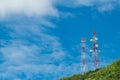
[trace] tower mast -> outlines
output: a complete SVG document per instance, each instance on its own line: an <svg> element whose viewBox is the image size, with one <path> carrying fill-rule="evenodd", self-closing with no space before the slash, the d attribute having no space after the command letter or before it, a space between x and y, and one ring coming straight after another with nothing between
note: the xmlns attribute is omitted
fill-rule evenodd
<svg viewBox="0 0 120 80"><path fill-rule="evenodd" d="M98 56L99 52L98 47L98 42L97 44L98 39L96 35L96 31L94 29L93 34L93 38L89 40L92 42L93 46L93 47L90 51L90 52L93 56L93 63L95 67L95 69L99 67L99 60Z"/></svg>
<svg viewBox="0 0 120 80"><path fill-rule="evenodd" d="M81 44L82 48L82 56L81 57L82 61L81 59L82 65L81 66L82 74L85 74L86 72L86 53L85 49L86 51L85 46L85 38L82 38L81 42L82 46Z"/></svg>

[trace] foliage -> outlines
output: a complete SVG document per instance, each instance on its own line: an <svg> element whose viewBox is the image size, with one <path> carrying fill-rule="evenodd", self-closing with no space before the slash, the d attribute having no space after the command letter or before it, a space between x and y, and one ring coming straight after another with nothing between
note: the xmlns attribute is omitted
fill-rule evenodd
<svg viewBox="0 0 120 80"><path fill-rule="evenodd" d="M97 69L94 71L90 71L83 75L77 74L79 75L74 75L71 77L65 77L59 80L120 80L120 60L118 60L114 62L110 65L108 65L108 66L103 68Z"/></svg>

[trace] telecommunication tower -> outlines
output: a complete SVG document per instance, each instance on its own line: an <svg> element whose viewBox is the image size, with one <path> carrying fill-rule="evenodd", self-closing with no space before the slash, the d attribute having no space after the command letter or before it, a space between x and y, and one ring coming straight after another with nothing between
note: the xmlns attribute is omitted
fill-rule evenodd
<svg viewBox="0 0 120 80"><path fill-rule="evenodd" d="M98 56L99 52L98 47L98 42L97 44L98 39L96 35L96 31L94 29L93 34L93 38L91 39L90 40L91 43L92 41L93 47L90 51L90 52L93 56L93 62L95 69L99 67L99 60Z"/></svg>
<svg viewBox="0 0 120 80"><path fill-rule="evenodd" d="M82 38L81 42L82 46L81 44L82 48L82 52L81 61L82 62L81 67L82 74L85 74L86 72L86 57L85 44L85 38Z"/></svg>

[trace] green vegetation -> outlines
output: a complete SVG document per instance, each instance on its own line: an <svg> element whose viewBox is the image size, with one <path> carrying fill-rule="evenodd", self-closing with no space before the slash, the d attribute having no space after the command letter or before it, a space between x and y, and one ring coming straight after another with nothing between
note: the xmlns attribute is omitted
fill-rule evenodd
<svg viewBox="0 0 120 80"><path fill-rule="evenodd" d="M97 69L94 71L90 71L88 72L84 75L79 75L81 74L75 75L74 75L71 77L65 77L59 80L120 80L120 60L118 60L114 62L110 65L108 65L108 66L103 68Z"/></svg>

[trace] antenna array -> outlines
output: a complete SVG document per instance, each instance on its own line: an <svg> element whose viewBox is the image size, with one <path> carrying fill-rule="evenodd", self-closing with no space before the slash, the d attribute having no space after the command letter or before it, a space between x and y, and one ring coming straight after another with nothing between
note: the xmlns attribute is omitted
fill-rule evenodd
<svg viewBox="0 0 120 80"><path fill-rule="evenodd" d="M93 31L93 38L91 39L90 40L91 43L92 41L93 47L90 51L90 52L93 56L93 63L96 69L97 68L99 67L99 63L98 52L99 54L98 46L98 42L97 44L98 39L96 35L96 31Z"/></svg>

